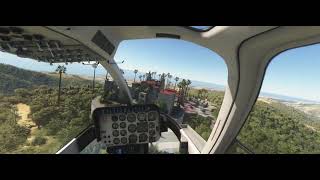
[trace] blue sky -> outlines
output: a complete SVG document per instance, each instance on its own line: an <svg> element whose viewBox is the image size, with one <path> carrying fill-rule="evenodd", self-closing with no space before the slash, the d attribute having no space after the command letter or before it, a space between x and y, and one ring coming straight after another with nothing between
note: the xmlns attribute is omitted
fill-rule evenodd
<svg viewBox="0 0 320 180"><path fill-rule="evenodd" d="M118 65L124 69L138 69L139 71L148 72L149 70L158 72L159 73L171 73L172 75L188 79L214 83L225 85L227 81L227 68L222 58L210 50L195 44L181 40L163 39L150 39L146 40L130 40L121 43L119 47L119 53L116 54L115 59L118 61L125 60L125 63Z"/></svg>
<svg viewBox="0 0 320 180"><path fill-rule="evenodd" d="M222 58L210 50L186 41L169 39L150 39L148 40L133 40L125 41L121 43L115 56L115 61L120 61L125 60L125 63L118 65L123 69L137 69L144 72L151 71L170 73L178 77L224 85L227 83L227 68ZM320 77L320 45L314 45L287 51L275 57L268 67L264 81L262 91L307 99L320 101L320 85L317 81L317 77ZM42 63L28 59L22 59L16 56L0 52L0 63L11 64L22 68L40 71L54 71L57 65L50 66L46 63ZM81 64L75 63L67 66L67 73L72 74L81 74L92 75L92 68L89 66L84 66ZM100 66L97 70L97 75L105 75L105 70Z"/></svg>
<svg viewBox="0 0 320 180"><path fill-rule="evenodd" d="M282 53L275 57L270 63L266 73L262 88L262 91L275 93L297 97L305 98L311 100L315 100L320 101L320 83L319 79L320 75L320 44L315 44L317 45L312 45L289 50Z"/></svg>

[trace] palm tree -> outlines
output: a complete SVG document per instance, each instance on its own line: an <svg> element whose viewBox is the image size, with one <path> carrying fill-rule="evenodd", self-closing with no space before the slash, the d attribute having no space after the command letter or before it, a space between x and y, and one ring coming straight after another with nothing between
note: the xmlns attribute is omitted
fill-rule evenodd
<svg viewBox="0 0 320 180"><path fill-rule="evenodd" d="M169 73L167 73L167 88L169 88L170 80L172 77L173 76Z"/></svg>
<svg viewBox="0 0 320 180"><path fill-rule="evenodd" d="M186 95L187 97L188 95L189 88L188 90L190 83L191 85L191 81L188 79L186 82L186 93L185 91Z"/></svg>
<svg viewBox="0 0 320 180"><path fill-rule="evenodd" d="M138 71L136 68L134 71L135 74L134 79L134 83L135 81L136 75Z"/></svg>
<svg viewBox="0 0 320 180"><path fill-rule="evenodd" d="M142 80L142 75L139 75L140 83Z"/></svg>
<svg viewBox="0 0 320 180"><path fill-rule="evenodd" d="M175 82L176 80L174 87L174 89L176 89L176 85L179 79L179 77L175 77Z"/></svg>
<svg viewBox="0 0 320 180"><path fill-rule="evenodd" d="M94 73L93 82L93 86L92 89L93 87L93 92L94 94L95 86L95 79L96 69L98 66L99 62L97 62L93 64L92 66L94 69Z"/></svg>
<svg viewBox="0 0 320 180"><path fill-rule="evenodd" d="M185 94L186 81L184 78L179 84L178 82L179 92L179 105L183 105L184 104Z"/></svg>
<svg viewBox="0 0 320 180"><path fill-rule="evenodd" d="M59 73L59 84L58 99L58 106L60 104L60 100L61 88L61 81L62 73L65 73L66 71L66 67L62 65L62 66L59 65L55 71Z"/></svg>
<svg viewBox="0 0 320 180"><path fill-rule="evenodd" d="M92 91L94 94L95 84L95 80L96 68L98 67L99 63L100 62L96 62L93 64L88 63L90 64L81 63L84 65L91 65L94 69L93 83L92 87Z"/></svg>
<svg viewBox="0 0 320 180"><path fill-rule="evenodd" d="M154 79L154 74L155 76L156 72L151 72L151 78Z"/></svg>
<svg viewBox="0 0 320 180"><path fill-rule="evenodd" d="M184 79L181 81L183 88L185 88L185 87L187 83L188 82Z"/></svg>
<svg viewBox="0 0 320 180"><path fill-rule="evenodd" d="M171 79L173 76L171 74L168 76L169 80L169 85L171 85Z"/></svg>
<svg viewBox="0 0 320 180"><path fill-rule="evenodd" d="M141 76L143 77L143 80L145 80L146 75L145 74Z"/></svg>

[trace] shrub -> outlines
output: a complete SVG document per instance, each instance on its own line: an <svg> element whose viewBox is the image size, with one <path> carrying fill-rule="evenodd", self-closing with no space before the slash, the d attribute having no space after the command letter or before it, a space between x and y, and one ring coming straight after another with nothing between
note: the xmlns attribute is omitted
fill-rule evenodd
<svg viewBox="0 0 320 180"><path fill-rule="evenodd" d="M33 147L34 146L38 145L42 145L46 143L47 139L45 137L37 136L36 136L32 142Z"/></svg>

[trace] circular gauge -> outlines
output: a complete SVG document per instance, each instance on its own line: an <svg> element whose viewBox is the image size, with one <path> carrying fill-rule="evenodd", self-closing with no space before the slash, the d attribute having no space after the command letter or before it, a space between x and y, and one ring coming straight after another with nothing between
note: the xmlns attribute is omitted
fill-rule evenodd
<svg viewBox="0 0 320 180"><path fill-rule="evenodd" d="M133 122L136 121L136 115L134 113L130 113L129 115L128 113L127 119L129 122Z"/></svg>
<svg viewBox="0 0 320 180"><path fill-rule="evenodd" d="M121 122L120 124L120 128L126 128L126 123L125 122Z"/></svg>
<svg viewBox="0 0 320 180"><path fill-rule="evenodd" d="M136 143L138 138L137 139L137 135L133 134L132 133L129 137L129 143Z"/></svg>
<svg viewBox="0 0 320 180"><path fill-rule="evenodd" d="M121 121L125 121L126 120L126 116L124 114L120 114L122 115L119 115L119 120Z"/></svg>
<svg viewBox="0 0 320 180"><path fill-rule="evenodd" d="M113 123L112 126L113 129L117 129L119 125L117 123Z"/></svg>
<svg viewBox="0 0 320 180"><path fill-rule="evenodd" d="M157 112L153 111L154 112L149 112L148 115L148 121L155 121L157 117Z"/></svg>
<svg viewBox="0 0 320 180"><path fill-rule="evenodd" d="M113 143L115 144L119 144L120 142L119 138L114 138Z"/></svg>
<svg viewBox="0 0 320 180"><path fill-rule="evenodd" d="M143 142L148 140L148 138L147 134L143 133L139 135L139 142Z"/></svg>
<svg viewBox="0 0 320 180"><path fill-rule="evenodd" d="M112 121L116 122L114 121L118 121L118 116L114 115L111 117Z"/></svg>
<svg viewBox="0 0 320 180"><path fill-rule="evenodd" d="M127 131L125 130L121 130L120 133L121 136L126 136L127 135Z"/></svg>
<svg viewBox="0 0 320 180"><path fill-rule="evenodd" d="M114 130L112 133L112 134L114 137L118 137L119 135L119 131L118 130Z"/></svg>
<svg viewBox="0 0 320 180"><path fill-rule="evenodd" d="M128 127L128 131L131 133L135 132L137 127L135 124L130 124Z"/></svg>
<svg viewBox="0 0 320 180"><path fill-rule="evenodd" d="M155 128L155 123L151 122L149 122L149 128Z"/></svg>
<svg viewBox="0 0 320 180"><path fill-rule="evenodd" d="M154 136L155 134L155 130L150 130L149 132L150 136Z"/></svg>
<svg viewBox="0 0 320 180"><path fill-rule="evenodd" d="M126 137L122 137L121 139L121 143L124 144L128 143L127 142L127 138Z"/></svg>
<svg viewBox="0 0 320 180"><path fill-rule="evenodd" d="M144 121L146 117L145 113L138 113L138 116L137 117L139 121Z"/></svg>

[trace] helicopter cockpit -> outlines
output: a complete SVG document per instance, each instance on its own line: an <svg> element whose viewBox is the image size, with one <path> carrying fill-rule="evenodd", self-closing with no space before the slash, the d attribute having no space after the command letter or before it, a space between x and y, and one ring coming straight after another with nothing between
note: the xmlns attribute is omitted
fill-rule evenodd
<svg viewBox="0 0 320 180"><path fill-rule="evenodd" d="M247 153L252 152L237 139L237 135L244 124L258 97L267 67L272 58L286 50L319 42L320 34L320 27L255 26L201 26L197 28L189 26L0 26L0 50L3 52L49 64L66 63L93 63L100 64L112 76L113 82L106 81L106 85L116 86L117 101L106 100L102 97L95 97L91 102L91 125L84 130L59 150L56 154L70 154L87 153L88 147L97 145L110 154L148 154L149 144L159 141L163 132L172 131L179 142L179 154L213 154L226 153L230 146L236 144ZM221 108L217 114L216 122L212 127L207 142L187 125L178 123L176 118L165 112L157 104L146 102L144 93L132 93L132 87L129 88L128 84L114 57L121 42L126 40L141 39L165 38L183 40L199 45L215 52L221 56L226 64L228 73L227 82ZM161 87L161 73L158 81L152 81ZM144 103L139 103L140 99Z"/></svg>

